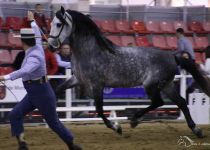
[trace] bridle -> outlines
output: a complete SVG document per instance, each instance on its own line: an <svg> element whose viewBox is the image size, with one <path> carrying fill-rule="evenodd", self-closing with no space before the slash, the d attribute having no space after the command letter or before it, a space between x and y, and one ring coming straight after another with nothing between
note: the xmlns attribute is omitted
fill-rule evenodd
<svg viewBox="0 0 210 150"><path fill-rule="evenodd" d="M73 21L72 23L72 17L67 13L69 12L65 12L63 17L61 18L59 18L62 23L61 29L60 30L58 34L58 35L55 36L49 35L49 39L50 38L54 39L58 42L59 46L55 48L59 48L61 44L61 42L59 38L61 33L62 33L63 29L66 24L71 25L72 25Z"/></svg>

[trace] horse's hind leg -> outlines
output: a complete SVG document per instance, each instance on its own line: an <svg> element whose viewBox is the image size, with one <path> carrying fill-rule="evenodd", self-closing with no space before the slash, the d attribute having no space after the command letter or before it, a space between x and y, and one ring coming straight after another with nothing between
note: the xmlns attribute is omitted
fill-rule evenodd
<svg viewBox="0 0 210 150"><path fill-rule="evenodd" d="M200 128L196 127L196 125L192 119L191 115L190 114L189 110L187 106L186 100L180 96L180 95L176 90L173 83L170 83L168 86L163 89L163 91L177 106L181 109L184 114L189 127L198 138L202 138L203 137L202 130Z"/></svg>
<svg viewBox="0 0 210 150"><path fill-rule="evenodd" d="M145 87L145 89L148 95L152 102L150 106L144 109L137 111L132 118L130 123L132 128L134 128L139 124L139 120L142 120L138 118L140 118L145 114L148 112L153 110L163 105L164 103L162 99L160 94L160 90L156 84L152 84L152 85Z"/></svg>

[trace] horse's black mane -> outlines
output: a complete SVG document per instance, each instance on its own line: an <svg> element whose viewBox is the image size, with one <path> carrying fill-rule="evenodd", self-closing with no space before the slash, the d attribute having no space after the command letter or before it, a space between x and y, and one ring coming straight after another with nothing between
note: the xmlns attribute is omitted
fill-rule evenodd
<svg viewBox="0 0 210 150"><path fill-rule="evenodd" d="M74 31L75 35L87 36L90 35L94 36L97 42L97 43L102 50L107 50L112 53L115 53L115 47L112 42L105 37L98 27L90 18L90 17L83 14L79 12L71 10L66 10L71 16L73 21ZM60 11L56 13L56 15L62 22L61 16L60 18L61 13Z"/></svg>

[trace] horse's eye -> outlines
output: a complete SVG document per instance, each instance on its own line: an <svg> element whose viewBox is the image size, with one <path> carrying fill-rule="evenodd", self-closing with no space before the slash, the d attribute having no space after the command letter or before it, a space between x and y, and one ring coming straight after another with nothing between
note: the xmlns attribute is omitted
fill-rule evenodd
<svg viewBox="0 0 210 150"><path fill-rule="evenodd" d="M62 25L61 23L57 23L56 25L59 29Z"/></svg>

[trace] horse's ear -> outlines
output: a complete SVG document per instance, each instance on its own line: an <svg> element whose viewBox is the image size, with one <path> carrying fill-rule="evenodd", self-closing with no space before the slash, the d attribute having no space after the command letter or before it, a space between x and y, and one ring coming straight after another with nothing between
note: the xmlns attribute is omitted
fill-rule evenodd
<svg viewBox="0 0 210 150"><path fill-rule="evenodd" d="M65 14L65 10L63 6L61 6L61 11L63 15Z"/></svg>

